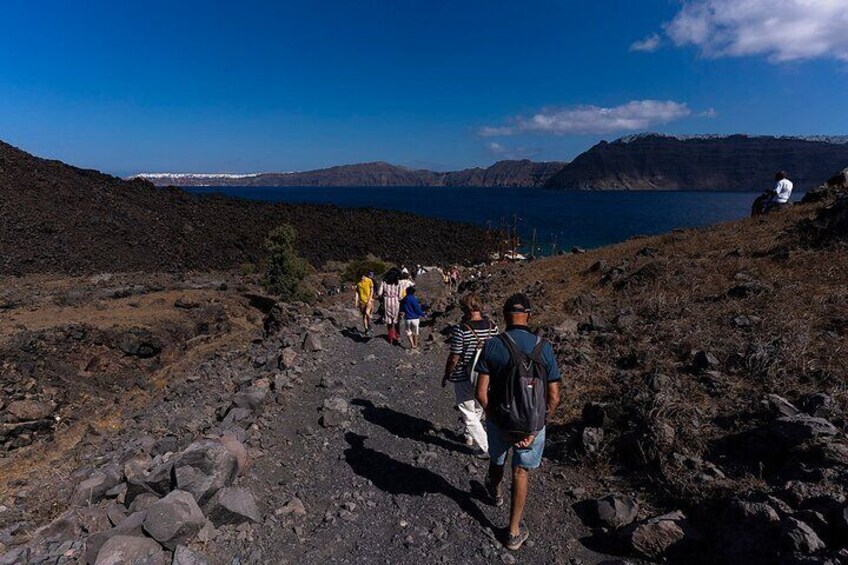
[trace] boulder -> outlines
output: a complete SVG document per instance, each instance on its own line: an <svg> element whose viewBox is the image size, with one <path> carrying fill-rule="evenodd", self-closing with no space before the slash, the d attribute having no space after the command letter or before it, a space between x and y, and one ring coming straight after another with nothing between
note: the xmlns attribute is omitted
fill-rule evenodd
<svg viewBox="0 0 848 565"><path fill-rule="evenodd" d="M218 440L203 439L195 442L188 446L180 455L174 465L177 488L191 493L199 504L204 504L220 489L232 483L238 471L238 462L235 456Z"/></svg>
<svg viewBox="0 0 848 565"><path fill-rule="evenodd" d="M588 328L592 331L603 332L611 330L611 324L603 317L597 314L592 314L589 318Z"/></svg>
<svg viewBox="0 0 848 565"><path fill-rule="evenodd" d="M278 516L290 516L288 515L305 516L307 513L304 503L297 497L293 497L274 513Z"/></svg>
<svg viewBox="0 0 848 565"><path fill-rule="evenodd" d="M246 448L242 442L237 438L235 434L227 432L218 439L230 453L236 458L237 466L237 474L242 475L250 465L251 461Z"/></svg>
<svg viewBox="0 0 848 565"><path fill-rule="evenodd" d="M204 525L206 520L203 513L191 493L177 490L172 492L162 499L154 503L147 511L143 526L145 532L165 547L171 550L175 549L177 545L191 540Z"/></svg>
<svg viewBox="0 0 848 565"><path fill-rule="evenodd" d="M153 358L161 352L162 346L158 339L152 333L145 329L139 328L133 328L122 334L118 340L117 347L124 353L129 356L133 356L141 358Z"/></svg>
<svg viewBox="0 0 848 565"><path fill-rule="evenodd" d="M137 496L144 494L153 495L160 497L169 493L173 488L173 461L163 462L158 456L155 460L151 460L147 458L133 458L124 465L124 475L126 479L127 488L125 499L125 504L131 504ZM153 463L160 460L158 464Z"/></svg>
<svg viewBox="0 0 848 565"><path fill-rule="evenodd" d="M179 545L174 552L172 563L172 565L208 565L208 561L206 558L182 545Z"/></svg>
<svg viewBox="0 0 848 565"><path fill-rule="evenodd" d="M210 521L217 527L227 524L240 524L248 521L259 522L261 518L252 494L246 489L234 487L227 487L217 492L205 507L206 513Z"/></svg>
<svg viewBox="0 0 848 565"><path fill-rule="evenodd" d="M323 348L320 337L317 332L309 331L306 335L302 344L302 349L305 351L314 353L323 350Z"/></svg>
<svg viewBox="0 0 848 565"><path fill-rule="evenodd" d="M805 412L810 415L815 417L830 418L835 416L839 416L839 406L833 397L827 394L821 393L817 393L805 396L801 400L800 405Z"/></svg>
<svg viewBox="0 0 848 565"><path fill-rule="evenodd" d="M299 356L294 347L286 347L280 353L278 361L278 369L287 370L293 368L298 365Z"/></svg>
<svg viewBox="0 0 848 565"><path fill-rule="evenodd" d="M684 546L697 540L698 536L689 525L686 517L680 510L640 522L629 529L626 535L626 539L634 551L641 556L656 559L682 550Z"/></svg>
<svg viewBox="0 0 848 565"><path fill-rule="evenodd" d="M636 519L639 509L638 503L630 497L619 494L609 494L592 502L598 523L609 528L616 529L629 525Z"/></svg>
<svg viewBox="0 0 848 565"><path fill-rule="evenodd" d="M95 504L104 498L109 490L118 485L121 481L121 477L120 473L117 469L109 468L104 470L95 472L88 478L78 484L71 499L72 504L77 505L88 505Z"/></svg>
<svg viewBox="0 0 848 565"><path fill-rule="evenodd" d="M54 412L56 407L53 403L33 400L17 400L9 403L6 408L7 416L7 421L11 422L41 420L47 418Z"/></svg>
<svg viewBox="0 0 848 565"><path fill-rule="evenodd" d="M571 318L567 318L553 328L553 330L557 336L568 337L572 337L578 335L579 325L577 320Z"/></svg>
<svg viewBox="0 0 848 565"><path fill-rule="evenodd" d="M739 499L733 499L725 508L719 517L716 535L716 549L726 563L770 564L776 562L777 552L776 542L779 538L781 529L780 516L771 504L764 501Z"/></svg>
<svg viewBox="0 0 848 565"><path fill-rule="evenodd" d="M792 553L809 554L825 549L825 544L808 524L794 517L788 517L783 524L781 535L781 541L786 549Z"/></svg>
<svg viewBox="0 0 848 565"><path fill-rule="evenodd" d="M112 538L105 542L97 555L94 565L166 565L168 561L160 545L150 538L119 535Z"/></svg>
<svg viewBox="0 0 848 565"><path fill-rule="evenodd" d="M835 436L838 432L837 428L827 420L803 414L778 418L769 425L769 433L779 444L786 448L791 448L813 438L827 438Z"/></svg>
<svg viewBox="0 0 848 565"><path fill-rule="evenodd" d="M320 422L323 427L346 427L350 422L349 416L350 412L350 408L349 403L345 399L338 397L333 397L325 400L322 407Z"/></svg>
<svg viewBox="0 0 848 565"><path fill-rule="evenodd" d="M249 410L255 413L260 413L268 397L268 391L259 387L251 386L233 395L232 403L239 408Z"/></svg>
<svg viewBox="0 0 848 565"><path fill-rule="evenodd" d="M764 402L769 412L776 417L789 417L794 416L800 413L800 410L787 400L779 395L773 394L768 394Z"/></svg>
<svg viewBox="0 0 848 565"><path fill-rule="evenodd" d="M95 563L101 549L107 541L117 536L129 536L133 537L143 535L143 525L146 515L146 511L140 511L131 514L119 524L110 529L99 532L89 535L86 541L85 552L85 562L90 564Z"/></svg>

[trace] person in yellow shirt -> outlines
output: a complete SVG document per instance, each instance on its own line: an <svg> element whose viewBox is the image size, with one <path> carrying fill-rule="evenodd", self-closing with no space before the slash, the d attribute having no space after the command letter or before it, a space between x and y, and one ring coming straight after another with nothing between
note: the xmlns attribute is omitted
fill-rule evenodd
<svg viewBox="0 0 848 565"><path fill-rule="evenodd" d="M367 273L363 273L361 278L356 287L355 296L356 306L359 310L362 316L363 326L363 334L371 334L371 319L373 308L373 298L374 284L373 279L374 273L371 271Z"/></svg>

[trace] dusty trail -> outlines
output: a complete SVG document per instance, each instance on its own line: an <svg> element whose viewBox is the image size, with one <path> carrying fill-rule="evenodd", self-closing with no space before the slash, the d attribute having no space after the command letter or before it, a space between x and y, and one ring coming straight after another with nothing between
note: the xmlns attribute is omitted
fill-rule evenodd
<svg viewBox="0 0 848 565"><path fill-rule="evenodd" d="M302 374L302 382L290 389L280 403L269 407L262 419L259 441L264 454L241 481L264 507L265 523L246 530L237 538L217 539L207 549L207 555L256 563L466 563L470 562L599 563L605 558L585 548L578 540L589 534L571 508L576 499L568 493L583 481L571 470L548 461L533 475L526 519L532 538L520 552L511 555L497 541L496 533L506 524L508 508L493 509L480 499L487 462L474 458L458 437L459 417L452 404L452 388L441 389L439 381L447 349L440 338L427 343L428 327L423 336L424 350L419 355L387 344L380 336L366 341L346 330L326 335L315 368ZM321 406L332 397L349 402L348 423L325 427L321 422ZM292 498L303 502L305 515L293 510Z"/></svg>

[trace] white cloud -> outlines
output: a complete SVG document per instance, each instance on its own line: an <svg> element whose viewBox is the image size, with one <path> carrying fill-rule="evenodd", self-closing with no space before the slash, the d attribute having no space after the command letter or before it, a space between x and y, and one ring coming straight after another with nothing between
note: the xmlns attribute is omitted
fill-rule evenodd
<svg viewBox="0 0 848 565"><path fill-rule="evenodd" d="M718 112L713 108L708 108L708 109L697 114L698 117L709 118L714 118L718 116Z"/></svg>
<svg viewBox="0 0 848 565"><path fill-rule="evenodd" d="M607 134L616 132L644 130L653 126L666 123L689 116L691 112L686 104L672 101L642 100L629 102L619 106L606 108L592 105L563 108L545 109L529 117L518 117L510 121L515 125L481 128L478 133L485 137L511 135L524 132L544 133L557 135L576 134Z"/></svg>
<svg viewBox="0 0 848 565"><path fill-rule="evenodd" d="M655 33L642 40L632 43L629 49L632 52L654 52L661 46L661 39L659 35Z"/></svg>
<svg viewBox="0 0 848 565"><path fill-rule="evenodd" d="M692 45L700 48L704 55L711 57L765 55L777 62L822 58L832 58L848 61L848 0L686 0L684 6L671 22L665 25L665 32L677 46Z"/></svg>
<svg viewBox="0 0 848 565"><path fill-rule="evenodd" d="M500 143L492 141L486 144L486 150L493 156L499 159L528 159L539 155L540 151L538 148L526 147L507 147Z"/></svg>

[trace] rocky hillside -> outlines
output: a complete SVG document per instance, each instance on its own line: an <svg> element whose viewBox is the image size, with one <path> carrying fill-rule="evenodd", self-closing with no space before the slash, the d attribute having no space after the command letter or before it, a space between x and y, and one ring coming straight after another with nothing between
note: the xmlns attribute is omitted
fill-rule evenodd
<svg viewBox="0 0 848 565"><path fill-rule="evenodd" d="M0 141L0 274L39 272L90 273L100 271L227 269L261 260L266 233L282 223L291 223L297 230L299 251L316 266L329 260L347 260L373 254L387 259L433 263L460 261L485 256L486 233L477 228L400 213L318 206L257 203L215 196L192 196L176 188L160 189L143 180L125 181L105 174L35 157ZM414 238L386 238L387 226L404 226L418 236Z"/></svg>
<svg viewBox="0 0 848 565"><path fill-rule="evenodd" d="M842 169L848 162L848 138L801 138L735 135L678 137L655 134L646 134L622 138L610 143L603 141L577 157L546 183L547 187L568 190L607 189L654 190L708 190L759 191L769 187L776 171L785 169L798 188L806 190L817 185L834 171Z"/></svg>
<svg viewBox="0 0 848 565"><path fill-rule="evenodd" d="M135 178L144 178L159 186L339 186L347 187L412 186L501 187L534 187L543 186L547 180L564 166L565 162L533 162L528 160L498 161L488 168L474 168L451 172L439 172L422 169L412 169L381 162L346 165L302 172L280 173L265 173L250 175L161 174L138 174Z"/></svg>

